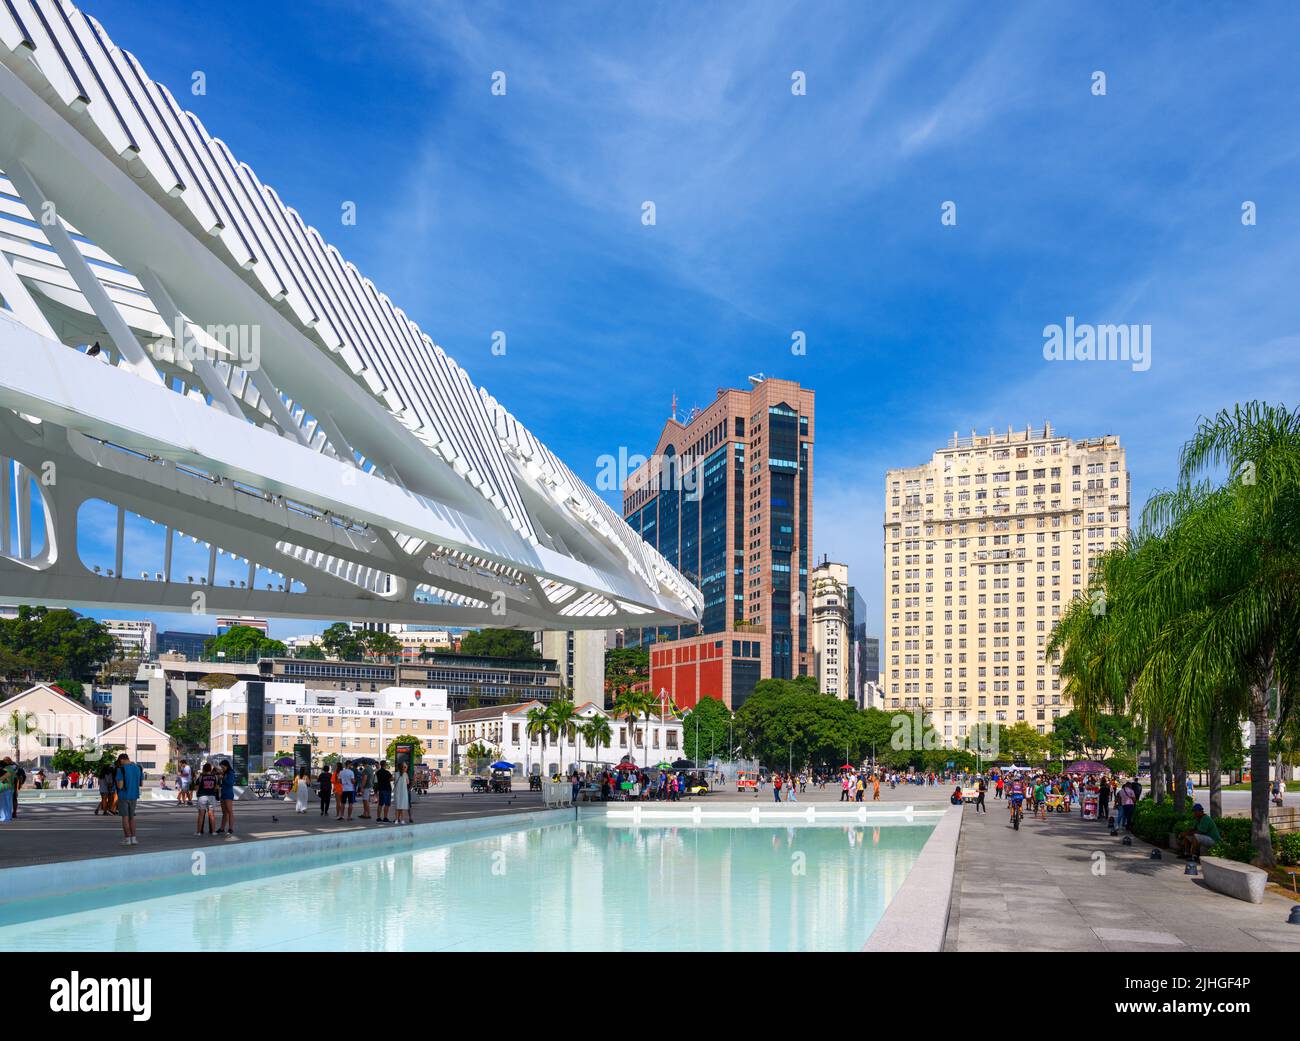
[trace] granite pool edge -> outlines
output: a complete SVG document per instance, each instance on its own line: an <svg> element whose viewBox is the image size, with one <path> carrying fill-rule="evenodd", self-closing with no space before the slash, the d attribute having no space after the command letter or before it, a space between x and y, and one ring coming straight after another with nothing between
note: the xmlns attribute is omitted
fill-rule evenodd
<svg viewBox="0 0 1300 1041"><path fill-rule="evenodd" d="M404 852L437 840L506 828L525 828L573 819L573 809L539 809L515 813L370 830L343 831L116 856L40 863L0 869L0 908L18 903L178 877L193 873L196 853L204 855L204 873L241 869L260 864L273 864L326 853L354 850L362 857ZM293 870L292 864L284 864L282 870Z"/></svg>
<svg viewBox="0 0 1300 1041"><path fill-rule="evenodd" d="M899 889L862 947L862 952L937 952L943 949L951 909L958 842L965 806L950 806L926 842Z"/></svg>

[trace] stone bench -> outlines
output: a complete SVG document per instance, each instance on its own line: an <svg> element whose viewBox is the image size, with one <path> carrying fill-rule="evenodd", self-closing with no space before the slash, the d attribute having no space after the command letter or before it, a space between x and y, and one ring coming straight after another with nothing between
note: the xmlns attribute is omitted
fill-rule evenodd
<svg viewBox="0 0 1300 1041"><path fill-rule="evenodd" d="M1222 858L1206 856L1201 858L1200 863L1202 874L1207 886L1217 892L1242 900L1254 903L1262 903L1268 876L1266 871L1254 866Z"/></svg>

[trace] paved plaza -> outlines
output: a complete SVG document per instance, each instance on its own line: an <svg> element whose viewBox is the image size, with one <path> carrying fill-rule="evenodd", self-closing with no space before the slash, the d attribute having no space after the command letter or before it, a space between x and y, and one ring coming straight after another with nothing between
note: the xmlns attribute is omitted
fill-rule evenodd
<svg viewBox="0 0 1300 1041"><path fill-rule="evenodd" d="M1297 901L1267 891L1263 904L1255 905L1213 892L1198 878L1184 875L1185 862L1166 849L1159 861L1150 860L1151 847L1136 838L1128 848L1100 822L1082 821L1077 814L1051 815L1046 823L1027 818L1018 833L1009 827L1006 801L990 800L987 815L966 807L958 848L954 894L944 950L965 951L1300 951L1300 926L1287 924L1289 910Z"/></svg>
<svg viewBox="0 0 1300 1041"><path fill-rule="evenodd" d="M351 822L335 820L333 806L329 815L322 817L314 799L307 814L295 814L293 802L278 799L244 800L235 803L237 837L195 835L196 810L165 800L140 800L137 816L138 846L123 847L120 817L93 816L98 797L81 801L20 802L20 816L0 827L0 869L34 864L243 843L352 830L398 829L398 824L385 825L359 819L357 809ZM461 787L417 798L412 812L416 823L499 815L543 808L540 793L521 791L505 794L470 793Z"/></svg>
<svg viewBox="0 0 1300 1041"><path fill-rule="evenodd" d="M1160 862L1149 859L1151 847L1137 839L1127 848L1100 823L1081 821L1077 814L1051 816L1046 823L1026 818L1019 833L1008 827L1006 802L990 799L987 815L964 808L945 949L955 951L1043 950L1138 951L1300 951L1300 926L1286 924L1293 901L1270 891L1259 906L1214 893L1199 879L1184 875L1184 863L1166 849ZM167 801L142 800L138 817L139 846L122 847L119 818L92 816L96 799L81 801L24 802L19 818L3 826L0 868L150 852L267 841L288 837L399 827L355 819L349 823L321 816L315 802L306 816L293 813L293 803L273 799L240 801L236 806L238 838L195 836L195 812ZM509 814L542 808L541 794L524 790L505 795L469 793L463 781L455 781L416 802L417 823ZM949 787L911 786L882 787L880 805L946 804ZM770 787L756 794L737 794L733 784L704 798L678 803L774 805ZM838 804L839 789L799 793L798 804Z"/></svg>

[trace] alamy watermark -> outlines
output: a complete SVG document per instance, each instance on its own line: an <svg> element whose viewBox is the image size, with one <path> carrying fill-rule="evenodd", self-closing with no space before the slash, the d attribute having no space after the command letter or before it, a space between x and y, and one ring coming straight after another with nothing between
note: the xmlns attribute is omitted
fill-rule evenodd
<svg viewBox="0 0 1300 1041"><path fill-rule="evenodd" d="M1066 316L1064 325L1050 324L1043 328L1043 357L1050 361L1125 361L1131 363L1133 371L1147 371L1151 363L1151 325L1119 324L1095 325L1076 322L1074 316Z"/></svg>

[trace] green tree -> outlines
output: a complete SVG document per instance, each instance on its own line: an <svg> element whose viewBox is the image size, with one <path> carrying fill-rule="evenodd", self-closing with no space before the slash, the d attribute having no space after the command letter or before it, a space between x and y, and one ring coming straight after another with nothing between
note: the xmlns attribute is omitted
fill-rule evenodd
<svg viewBox="0 0 1300 1041"><path fill-rule="evenodd" d="M730 760L732 750L728 747L731 739L733 718L731 712L719 698L704 697L683 716L683 752L686 758L699 762L707 760L712 756L725 753Z"/></svg>
<svg viewBox="0 0 1300 1041"><path fill-rule="evenodd" d="M365 646L359 633L343 622L337 622L330 625L323 631L321 645L326 653L340 661L356 661L364 658Z"/></svg>
<svg viewBox="0 0 1300 1041"><path fill-rule="evenodd" d="M564 774L564 747L569 737L574 734L579 721L575 714L574 702L563 695L563 691L561 696L548 705L547 710L550 720L551 731L555 739L559 756L559 772Z"/></svg>
<svg viewBox="0 0 1300 1041"><path fill-rule="evenodd" d="M211 736L211 712L209 706L203 706L175 719L166 728L168 733L176 742L183 753L193 753L209 748Z"/></svg>
<svg viewBox="0 0 1300 1041"><path fill-rule="evenodd" d="M298 659L309 660L325 660L325 654L320 645L315 643L307 643L299 646L295 650L294 657Z"/></svg>
<svg viewBox="0 0 1300 1041"><path fill-rule="evenodd" d="M615 717L626 721L628 733L628 748L634 762L636 761L636 736L637 724L642 716L650 713L653 703L648 694L630 689L625 689L619 693L613 704L612 711Z"/></svg>
<svg viewBox="0 0 1300 1041"><path fill-rule="evenodd" d="M536 706L527 713L525 720L525 732L530 742L534 739L540 739L541 757L541 771L545 773L546 765L546 753L547 741L551 731L551 715L544 706Z"/></svg>
<svg viewBox="0 0 1300 1041"><path fill-rule="evenodd" d="M377 630L366 630L362 635L362 642L367 654L382 660L391 658L401 653L402 645L400 641L389 633Z"/></svg>
<svg viewBox="0 0 1300 1041"><path fill-rule="evenodd" d="M521 630L489 628L468 632L462 637L459 654L468 656L499 657L537 660L542 656L535 649L531 632Z"/></svg>
<svg viewBox="0 0 1300 1041"><path fill-rule="evenodd" d="M224 656L226 660L248 662L267 657L281 657L288 654L284 642L268 638L260 629L251 626L235 624L224 633L204 642L204 656L214 660Z"/></svg>
<svg viewBox="0 0 1300 1041"><path fill-rule="evenodd" d="M612 732L608 719L603 715L594 715L579 727L579 731L590 748L594 750L595 757L599 762L601 758L600 751L602 747L608 748L611 744Z"/></svg>
<svg viewBox="0 0 1300 1041"><path fill-rule="evenodd" d="M7 748L15 761L21 761L20 752L23 739L29 738L42 745L46 743L46 734L40 726L36 714L31 712L17 709L12 709L0 717L0 747Z"/></svg>
<svg viewBox="0 0 1300 1041"><path fill-rule="evenodd" d="M396 756L396 747L399 743L412 745L413 753L413 763L421 760L424 755L424 746L419 738L411 735L399 735L391 740L388 745L386 751L388 762L395 762Z"/></svg>
<svg viewBox="0 0 1300 1041"><path fill-rule="evenodd" d="M72 681L93 679L98 667L112 659L118 651L117 642L104 624L92 618L79 617L69 610L21 605L13 619L0 619L0 673L8 689L25 689L37 682L51 682L62 676Z"/></svg>
<svg viewBox="0 0 1300 1041"><path fill-rule="evenodd" d="M1097 711L1130 712L1143 721L1150 736L1153 798L1162 800L1170 771L1178 778L1173 786L1175 811L1182 807L1181 775L1199 733L1205 733L1212 811L1217 804L1222 750L1227 733L1245 716L1253 726L1251 832L1258 863L1269 868L1275 863L1268 820L1271 723L1283 732L1295 708L1300 660L1300 412L1253 401L1202 420L1182 450L1176 487L1151 497L1138 528L1127 543L1101 558L1091 577L1087 600L1073 601L1054 630L1048 650L1059 654L1068 692L1087 718Z"/></svg>

